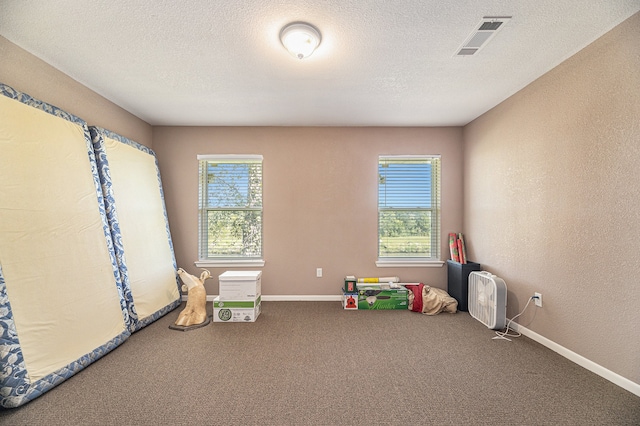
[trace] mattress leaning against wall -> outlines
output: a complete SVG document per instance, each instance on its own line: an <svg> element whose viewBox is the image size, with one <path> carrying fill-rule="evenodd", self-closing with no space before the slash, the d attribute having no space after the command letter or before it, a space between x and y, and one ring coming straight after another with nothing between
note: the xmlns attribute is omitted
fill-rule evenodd
<svg viewBox="0 0 640 426"><path fill-rule="evenodd" d="M155 153L149 148L103 128L89 126L99 171L108 219L112 230L115 249L131 322L130 331L135 332L180 305L180 284L176 273L177 269L169 228L159 170Z"/></svg>
<svg viewBox="0 0 640 426"><path fill-rule="evenodd" d="M87 124L83 120L0 83L0 407L17 407L39 396L92 363L119 345L130 335L128 314L108 223Z"/></svg>

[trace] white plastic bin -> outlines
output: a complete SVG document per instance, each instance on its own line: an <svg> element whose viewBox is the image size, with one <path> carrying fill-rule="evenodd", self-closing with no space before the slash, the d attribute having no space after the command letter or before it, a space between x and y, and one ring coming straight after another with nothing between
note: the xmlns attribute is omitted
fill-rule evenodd
<svg viewBox="0 0 640 426"><path fill-rule="evenodd" d="M252 300L261 296L261 277L262 271L227 271L219 276L219 294L220 300Z"/></svg>

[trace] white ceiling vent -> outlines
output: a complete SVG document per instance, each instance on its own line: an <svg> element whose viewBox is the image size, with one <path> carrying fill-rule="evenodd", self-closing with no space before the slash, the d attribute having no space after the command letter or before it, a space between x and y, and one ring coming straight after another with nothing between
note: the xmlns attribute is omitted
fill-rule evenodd
<svg viewBox="0 0 640 426"><path fill-rule="evenodd" d="M483 17L483 18L472 33L457 51L455 56L473 56L487 44L505 25L512 17Z"/></svg>

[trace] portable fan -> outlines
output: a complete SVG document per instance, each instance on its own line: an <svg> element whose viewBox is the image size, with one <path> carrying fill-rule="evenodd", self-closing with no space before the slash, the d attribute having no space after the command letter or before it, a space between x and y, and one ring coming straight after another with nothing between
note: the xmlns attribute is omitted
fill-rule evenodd
<svg viewBox="0 0 640 426"><path fill-rule="evenodd" d="M504 280L486 271L473 271L469 274L468 291L468 308L471 316L484 324L489 328L495 330L504 329L506 321L506 309L507 289Z"/></svg>

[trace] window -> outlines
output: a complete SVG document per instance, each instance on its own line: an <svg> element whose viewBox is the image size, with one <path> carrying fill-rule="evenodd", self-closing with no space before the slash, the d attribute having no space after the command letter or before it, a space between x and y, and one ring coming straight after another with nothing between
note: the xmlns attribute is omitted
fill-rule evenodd
<svg viewBox="0 0 640 426"><path fill-rule="evenodd" d="M212 266L226 264L242 265L238 262L243 262L250 266L262 262L262 156L230 155L198 156L200 181L199 188L199 262L195 262L197 266Z"/></svg>
<svg viewBox="0 0 640 426"><path fill-rule="evenodd" d="M393 266L394 262L403 266L412 263L436 262L441 263L440 258L440 156L380 156L378 167L378 237L379 241L378 254L379 259L378 266Z"/></svg>

